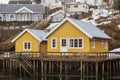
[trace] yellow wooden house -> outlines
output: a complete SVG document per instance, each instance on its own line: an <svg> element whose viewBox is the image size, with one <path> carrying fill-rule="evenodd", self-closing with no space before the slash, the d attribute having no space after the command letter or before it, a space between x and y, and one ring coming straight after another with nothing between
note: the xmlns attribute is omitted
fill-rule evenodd
<svg viewBox="0 0 120 80"><path fill-rule="evenodd" d="M22 31L19 35L14 38L11 42L15 42L15 52L24 53L29 53L27 52L32 53L37 53L41 52L42 53L46 53L47 52L46 49L47 51L46 41L41 38L47 34L45 32L41 30L30 29L26 29Z"/></svg>
<svg viewBox="0 0 120 80"><path fill-rule="evenodd" d="M108 52L108 42L111 38L102 31L92 24L87 22L82 22L84 21L77 20L70 18L65 18L62 22L46 35L45 37L47 40L47 52L50 53L54 52L53 54L61 52L67 54L72 53L89 52Z"/></svg>
<svg viewBox="0 0 120 80"><path fill-rule="evenodd" d="M15 42L15 52L27 52L46 53L50 55L61 55L61 53L64 53L64 55L72 53L78 53L85 52L83 53L90 52L108 52L108 42L111 38L102 31L92 24L87 22L82 22L84 21L77 20L70 18L66 18L54 28L50 32L46 34L45 32L41 30L27 29L23 30L19 35L12 40L12 42Z"/></svg>

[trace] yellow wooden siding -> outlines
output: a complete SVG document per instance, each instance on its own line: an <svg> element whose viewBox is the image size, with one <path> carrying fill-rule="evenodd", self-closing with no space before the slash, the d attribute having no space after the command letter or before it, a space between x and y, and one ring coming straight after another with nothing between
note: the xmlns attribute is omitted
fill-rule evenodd
<svg viewBox="0 0 120 80"><path fill-rule="evenodd" d="M18 52L39 52L39 41L32 36L32 35L27 32L25 32L22 36L17 39L15 43L15 51ZM31 50L24 50L23 47L23 43L26 41L28 41L32 43L32 45Z"/></svg>
<svg viewBox="0 0 120 80"><path fill-rule="evenodd" d="M72 26L75 26L70 23L71 22L66 22L62 25L60 26L62 27L60 27L54 32L49 36L48 37L48 41L47 46L48 44L47 48L48 46L47 51L50 52L60 52L60 39L63 38L68 38L66 39L73 38L83 38L83 40L84 44L83 42L84 46L83 49L78 49L80 48L76 49L70 49L67 43L68 51L69 52L89 52L89 39L84 33L80 31L75 27ZM57 48L55 49L51 49L51 40L52 38L56 38L57 40Z"/></svg>
<svg viewBox="0 0 120 80"><path fill-rule="evenodd" d="M101 40L102 39L98 40L100 39L95 39L95 48L92 48L92 41L90 39L90 52L108 52L108 48L105 48L105 41Z"/></svg>
<svg viewBox="0 0 120 80"><path fill-rule="evenodd" d="M40 52L42 53L46 53L47 51L47 41L44 41L40 43Z"/></svg>

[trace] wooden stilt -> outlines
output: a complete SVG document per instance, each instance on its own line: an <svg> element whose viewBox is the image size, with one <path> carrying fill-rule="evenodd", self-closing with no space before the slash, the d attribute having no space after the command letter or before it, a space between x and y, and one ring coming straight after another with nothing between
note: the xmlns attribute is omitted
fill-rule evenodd
<svg viewBox="0 0 120 80"><path fill-rule="evenodd" d="M119 61L119 71L120 69L120 59Z"/></svg>
<svg viewBox="0 0 120 80"><path fill-rule="evenodd" d="M90 75L89 74L89 70L88 72L89 68L88 70L89 66L89 64L88 62L86 68L87 76L88 76ZM89 77L87 77L87 79L88 80L88 78Z"/></svg>
<svg viewBox="0 0 120 80"><path fill-rule="evenodd" d="M102 64L102 80L104 80L104 61Z"/></svg>
<svg viewBox="0 0 120 80"><path fill-rule="evenodd" d="M20 63L19 70L19 77L21 77L22 67Z"/></svg>
<svg viewBox="0 0 120 80"><path fill-rule="evenodd" d="M83 62L81 60L80 65L80 78L81 76L80 80L83 80L83 76L82 78L83 74Z"/></svg>
<svg viewBox="0 0 120 80"><path fill-rule="evenodd" d="M38 65L38 61L36 61L36 80L38 80L38 75L39 77L38 73L39 75L38 70L39 72Z"/></svg>
<svg viewBox="0 0 120 80"><path fill-rule="evenodd" d="M43 69L43 61L41 61L41 80L44 80L43 74L44 76Z"/></svg>
<svg viewBox="0 0 120 80"><path fill-rule="evenodd" d="M98 80L98 62L96 62L96 80Z"/></svg>
<svg viewBox="0 0 120 80"><path fill-rule="evenodd" d="M107 80L109 77L109 61L107 61Z"/></svg>
<svg viewBox="0 0 120 80"><path fill-rule="evenodd" d="M110 66L109 64L110 68L110 77L111 75L112 69L111 60L110 62Z"/></svg>
<svg viewBox="0 0 120 80"><path fill-rule="evenodd" d="M3 58L2 62L3 61L2 67L3 65L2 73L4 77L5 71L5 60Z"/></svg>
<svg viewBox="0 0 120 80"><path fill-rule="evenodd" d="M10 77L12 74L12 60L10 60Z"/></svg>
<svg viewBox="0 0 120 80"><path fill-rule="evenodd" d="M62 61L60 61L60 80L62 80Z"/></svg>
<svg viewBox="0 0 120 80"><path fill-rule="evenodd" d="M118 60L116 60L116 72L118 69Z"/></svg>
<svg viewBox="0 0 120 80"><path fill-rule="evenodd" d="M113 69L113 75L115 72L115 63L116 62L112 61Z"/></svg>
<svg viewBox="0 0 120 80"><path fill-rule="evenodd" d="M82 67L83 70L82 73L83 71L82 75L82 79L85 80L85 76L84 78L85 74L86 76L85 71L86 63L84 63ZM84 66L84 67L83 68L83 66Z"/></svg>
<svg viewBox="0 0 120 80"><path fill-rule="evenodd" d="M93 63L91 63L91 67L90 71L91 71L90 75L93 76ZM91 80L93 80L92 77Z"/></svg>
<svg viewBox="0 0 120 80"><path fill-rule="evenodd" d="M51 73L51 62L49 62L49 73Z"/></svg>
<svg viewBox="0 0 120 80"><path fill-rule="evenodd" d="M44 77L45 79L44 80L48 79L45 77L47 77L46 74L47 69L46 64L48 62L44 62Z"/></svg>
<svg viewBox="0 0 120 80"><path fill-rule="evenodd" d="M36 66L35 61L33 61L33 66L34 70L33 71L35 79L36 77L36 71L35 64Z"/></svg>

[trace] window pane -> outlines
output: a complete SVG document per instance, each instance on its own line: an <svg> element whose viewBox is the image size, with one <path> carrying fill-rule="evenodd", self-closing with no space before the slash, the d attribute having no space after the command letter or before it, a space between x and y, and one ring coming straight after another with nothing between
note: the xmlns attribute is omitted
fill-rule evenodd
<svg viewBox="0 0 120 80"><path fill-rule="evenodd" d="M30 49L30 42L28 42L28 49Z"/></svg>
<svg viewBox="0 0 120 80"><path fill-rule="evenodd" d="M66 39L62 39L62 46L66 46Z"/></svg>
<svg viewBox="0 0 120 80"><path fill-rule="evenodd" d="M27 49L27 43L24 44L24 49Z"/></svg>
<svg viewBox="0 0 120 80"><path fill-rule="evenodd" d="M52 39L52 47L56 47L56 39Z"/></svg>
<svg viewBox="0 0 120 80"><path fill-rule="evenodd" d="M79 47L82 47L82 39L79 39Z"/></svg>
<svg viewBox="0 0 120 80"><path fill-rule="evenodd" d="M74 47L78 47L78 39L74 39Z"/></svg>
<svg viewBox="0 0 120 80"><path fill-rule="evenodd" d="M70 47L73 47L73 39L70 39Z"/></svg>

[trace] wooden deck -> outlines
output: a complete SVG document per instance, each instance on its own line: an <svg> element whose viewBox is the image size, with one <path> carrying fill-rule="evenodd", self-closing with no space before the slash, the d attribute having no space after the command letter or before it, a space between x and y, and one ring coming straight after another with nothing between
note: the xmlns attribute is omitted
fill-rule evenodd
<svg viewBox="0 0 120 80"><path fill-rule="evenodd" d="M68 54L72 54L70 55L48 55L51 54L56 54L54 53L35 53L37 52L29 53L22 53L8 52L0 52L1 53L0 56L0 60L7 59L17 59L19 56L24 55L28 57L30 57L31 60L35 60L50 61L77 61L75 62L79 61L92 62L97 62L95 61L99 62L102 61L113 60L120 59L120 52L108 52L96 53L98 52L94 53L87 53L89 52L83 53L66 53ZM58 53L61 54L63 53Z"/></svg>
<svg viewBox="0 0 120 80"><path fill-rule="evenodd" d="M0 59L2 60L3 64L3 70L6 70L7 68L11 69L9 71L11 75L12 73L12 71L16 69L13 68L19 67L19 74L17 75L21 76L23 71L27 72L31 77L38 78L34 76L40 76L40 78L42 80L67 80L68 77L70 79L68 80L72 80L77 78L77 80L79 79L84 80L119 80L119 76L114 76L114 74L118 71L120 71L120 52L114 52L94 53L66 53L72 55L63 55L63 53L59 53L60 55L59 56L54 53L35 53L37 52L29 53L24 53L6 52L1 52ZM39 79L35 79L35 80L39 80ZM20 69L23 68L24 70ZM31 66L32 64L32 68Z"/></svg>

